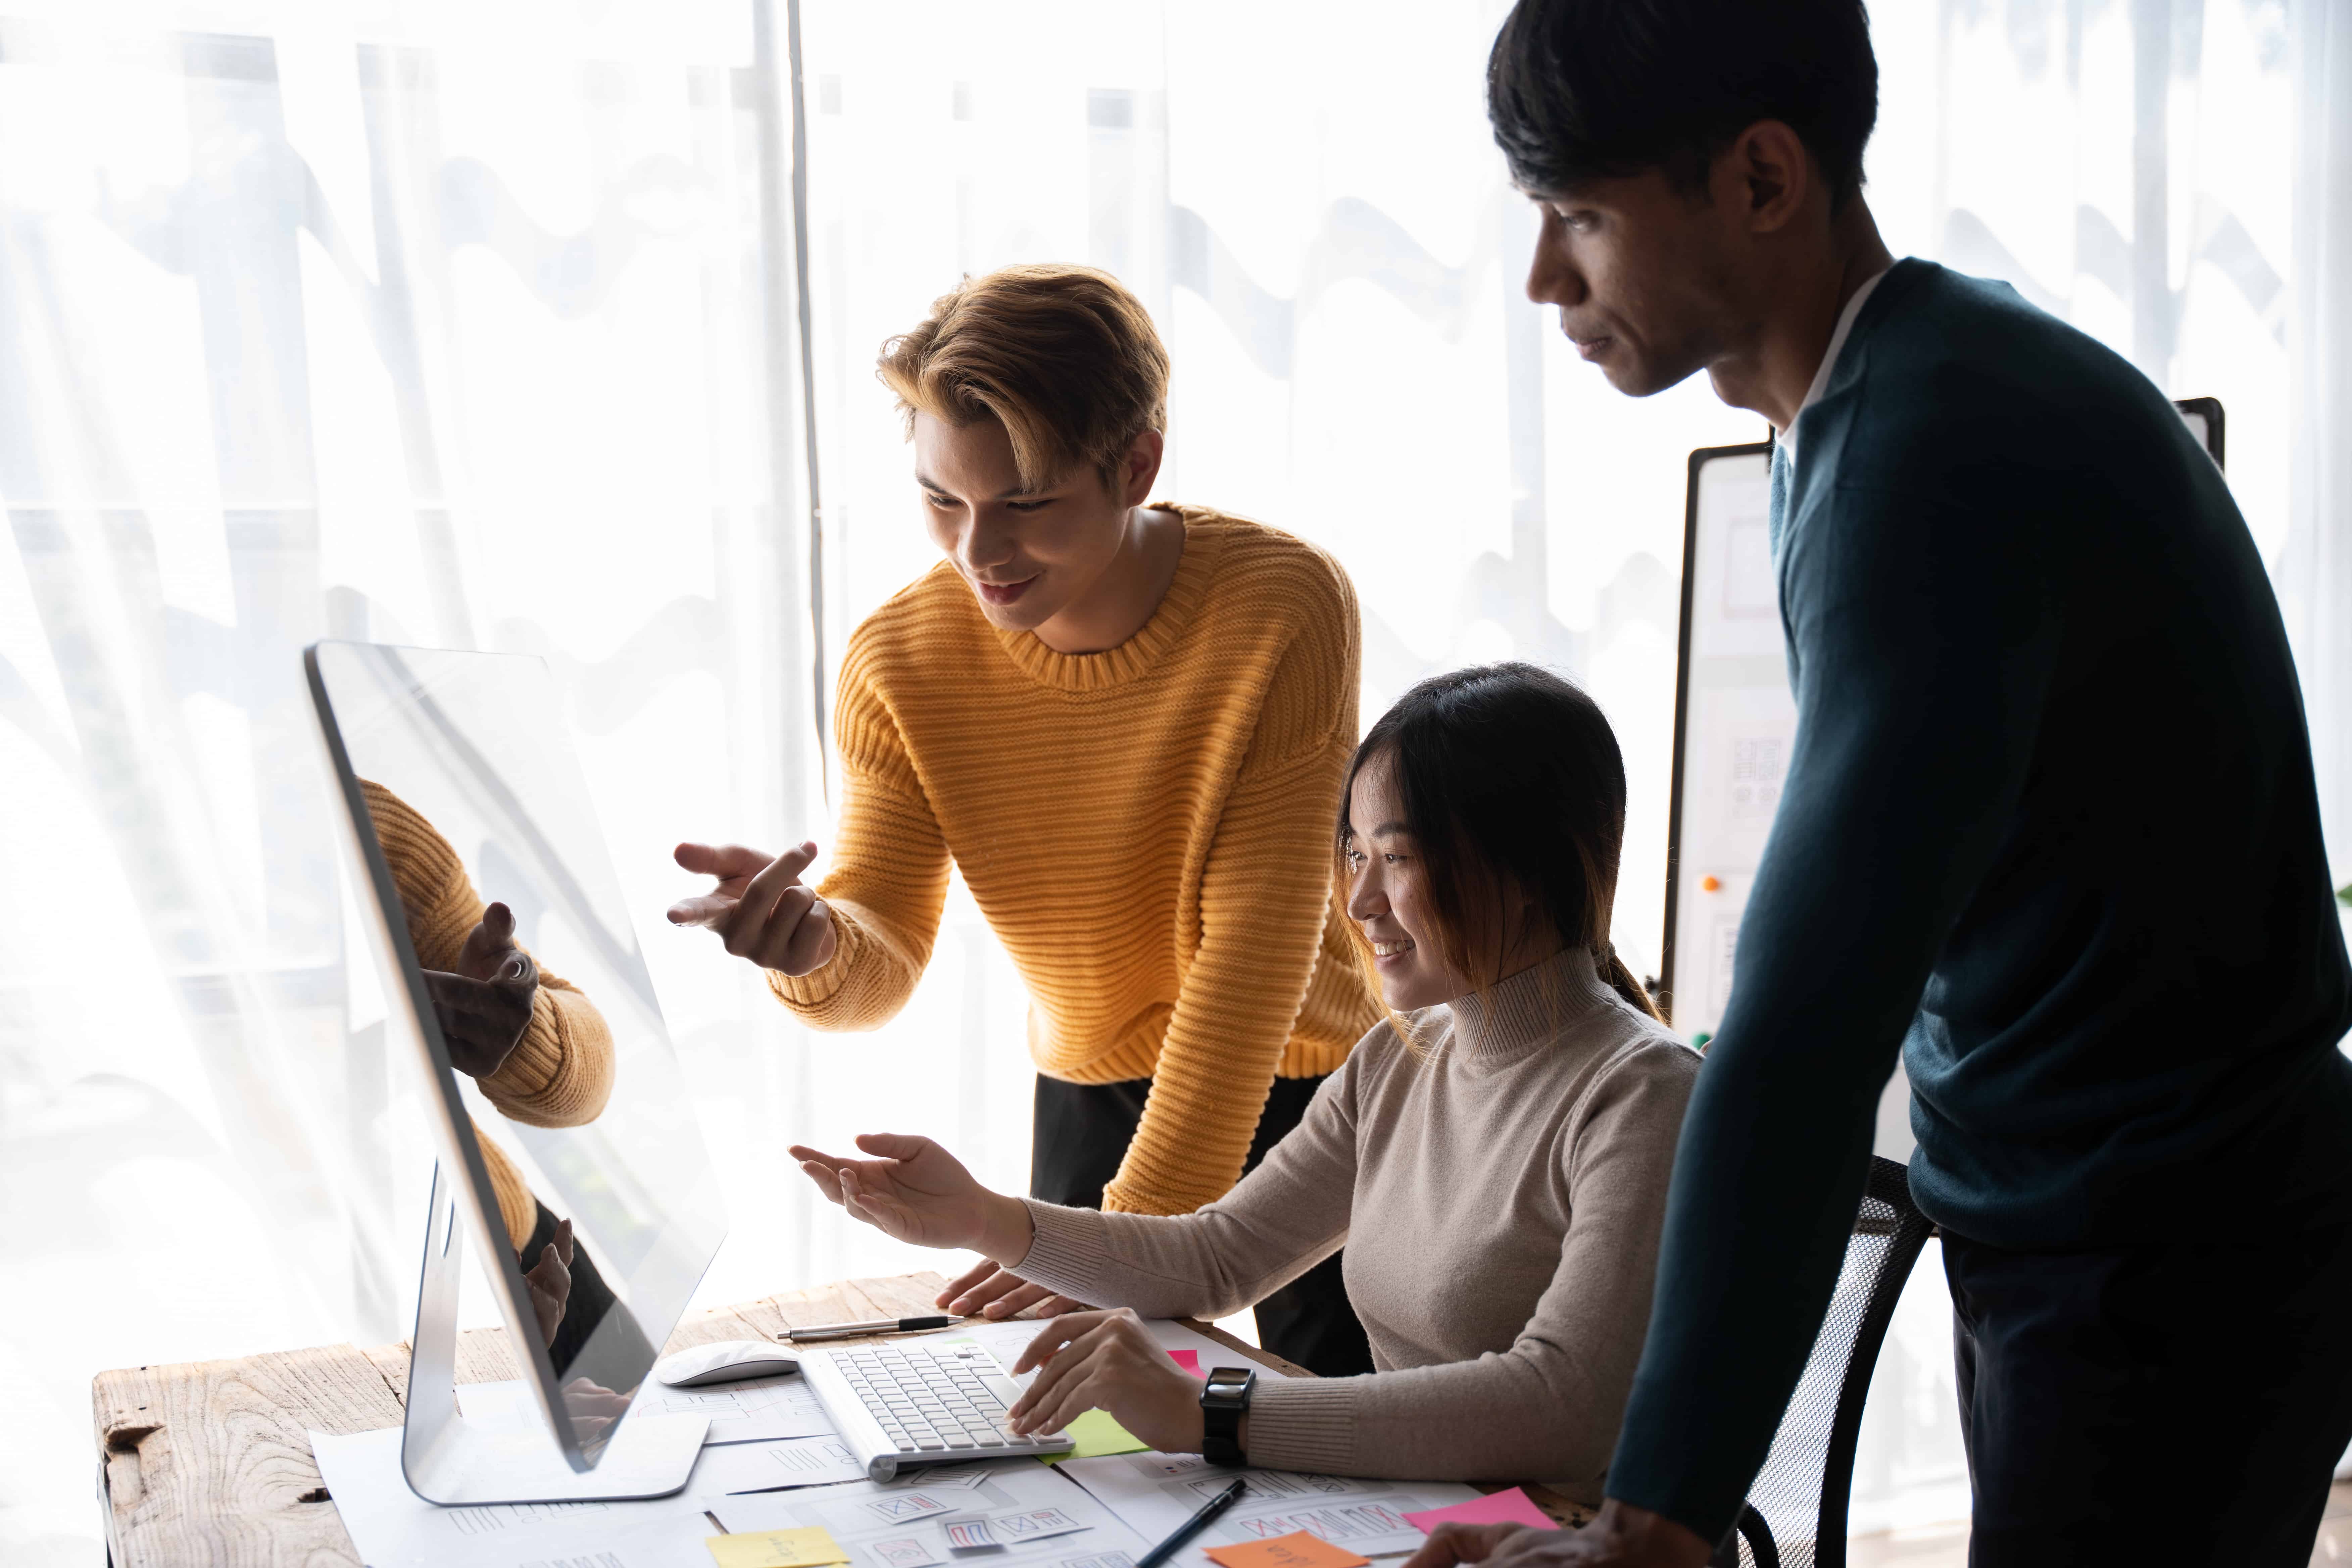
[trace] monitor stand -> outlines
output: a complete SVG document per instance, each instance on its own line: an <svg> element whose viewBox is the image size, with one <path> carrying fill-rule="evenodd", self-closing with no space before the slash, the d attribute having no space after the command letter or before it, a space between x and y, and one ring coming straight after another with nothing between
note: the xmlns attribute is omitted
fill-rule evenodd
<svg viewBox="0 0 2352 1568"><path fill-rule="evenodd" d="M468 1423L457 1407L455 1376L457 1310L461 1269L458 1207L436 1162L432 1187L404 1427L403 1468L410 1487L422 1500L442 1505L637 1500L672 1495L685 1488L707 1433L708 1418L698 1414L670 1415L631 1409L593 1468L576 1472L552 1435L537 1419L509 1419L495 1424Z"/></svg>

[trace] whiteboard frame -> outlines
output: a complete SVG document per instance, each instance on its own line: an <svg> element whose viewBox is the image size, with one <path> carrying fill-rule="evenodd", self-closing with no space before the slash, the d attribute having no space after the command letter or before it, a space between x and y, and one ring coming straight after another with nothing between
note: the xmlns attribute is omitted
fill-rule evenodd
<svg viewBox="0 0 2352 1568"><path fill-rule="evenodd" d="M1702 469L1709 463L1723 458L1769 457L1775 443L1769 441L1694 449L1687 459L1685 517L1680 584L1677 666L1670 781L1663 941L1660 952L1660 970L1654 998L1670 1026L1674 1021L1675 942L1678 914L1679 865L1682 847L1696 584Z"/></svg>

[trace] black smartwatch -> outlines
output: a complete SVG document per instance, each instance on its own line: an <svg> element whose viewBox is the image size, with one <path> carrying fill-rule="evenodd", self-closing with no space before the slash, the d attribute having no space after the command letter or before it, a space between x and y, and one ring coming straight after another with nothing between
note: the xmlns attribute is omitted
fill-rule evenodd
<svg viewBox="0 0 2352 1568"><path fill-rule="evenodd" d="M1218 1366L1209 1373L1199 1399L1203 1414L1203 1457L1212 1463L1228 1466L1243 1466L1246 1461L1240 1441L1241 1423L1248 1409L1256 1379L1254 1369Z"/></svg>

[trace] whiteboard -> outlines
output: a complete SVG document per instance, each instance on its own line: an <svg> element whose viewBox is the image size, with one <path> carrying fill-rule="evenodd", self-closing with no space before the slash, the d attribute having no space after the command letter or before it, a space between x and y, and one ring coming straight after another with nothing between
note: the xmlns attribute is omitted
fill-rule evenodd
<svg viewBox="0 0 2352 1568"><path fill-rule="evenodd" d="M1796 710L1788 679L1777 586L1768 540L1770 445L1759 444L1696 450L1689 459L1665 910L1660 1001L1675 1028L1701 1046L1718 1026L1728 999L1738 925L1770 826L1796 728Z"/></svg>
<svg viewBox="0 0 2352 1568"><path fill-rule="evenodd" d="M1775 811L1796 731L1797 713L1788 679L1776 579L1768 547L1770 444L1696 449L1689 458L1660 1003L1678 1034L1702 1047L1718 1026L1727 1004L1739 926ZM2223 459L2224 411L2217 399L2197 397L2175 405L2218 466Z"/></svg>

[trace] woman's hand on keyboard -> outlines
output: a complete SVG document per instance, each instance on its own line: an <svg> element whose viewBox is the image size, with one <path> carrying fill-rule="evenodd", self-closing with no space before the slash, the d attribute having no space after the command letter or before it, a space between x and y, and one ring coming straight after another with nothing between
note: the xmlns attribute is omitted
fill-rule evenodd
<svg viewBox="0 0 2352 1568"><path fill-rule="evenodd" d="M978 1315L993 1320L1008 1319L1033 1306L1041 1319L1069 1312L1093 1310L1091 1306L1029 1281L991 1260L983 1260L950 1283L936 1299L935 1304L956 1316Z"/></svg>
<svg viewBox="0 0 2352 1568"><path fill-rule="evenodd" d="M841 1158L797 1144L790 1150L803 1170L827 1197L854 1215L898 1240L929 1247L980 1251L1001 1265L1017 1264L1029 1251L1033 1229L1026 1206L1019 1200L982 1187L951 1154L928 1138L892 1134L862 1134L856 1141L861 1150L878 1158L857 1160Z"/></svg>
<svg viewBox="0 0 2352 1568"><path fill-rule="evenodd" d="M1031 1342L1011 1371L1013 1376L1042 1367L1025 1393L1009 1407L1007 1422L1021 1434L1059 1431L1088 1409L1100 1408L1147 1447L1164 1453L1198 1453L1202 1446L1203 1422L1199 1402L1202 1384L1181 1369L1129 1308L1073 1313L1056 1318Z"/></svg>

